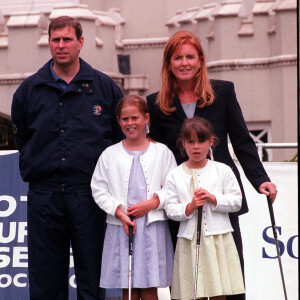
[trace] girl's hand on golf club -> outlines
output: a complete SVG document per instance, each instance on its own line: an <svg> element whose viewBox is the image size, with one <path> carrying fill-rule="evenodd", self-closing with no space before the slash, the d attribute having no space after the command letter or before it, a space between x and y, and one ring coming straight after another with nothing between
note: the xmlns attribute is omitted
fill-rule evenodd
<svg viewBox="0 0 300 300"><path fill-rule="evenodd" d="M125 213L126 219L124 216L124 220L121 220L125 231L128 236L129 236L129 226L132 226L133 228L133 234L135 234L136 230L136 222L135 220L131 221L129 217Z"/></svg>
<svg viewBox="0 0 300 300"><path fill-rule="evenodd" d="M274 202L277 195L277 189L275 184L271 182L263 182L259 187L259 192L266 195L267 197L268 195L272 203Z"/></svg>
<svg viewBox="0 0 300 300"><path fill-rule="evenodd" d="M201 199L206 199L204 200L212 203L212 204L216 206L217 204L216 196L215 195L210 193L206 190L202 188L197 188L194 193L197 196Z"/></svg>
<svg viewBox="0 0 300 300"><path fill-rule="evenodd" d="M210 193L206 190L202 188L198 188L194 190L194 195L191 202L187 205L186 210L185 212L187 216L189 215L199 208L200 207L205 205L206 201L212 202L211 203L214 205L218 204L217 203L215 195L214 195Z"/></svg>
<svg viewBox="0 0 300 300"><path fill-rule="evenodd" d="M136 222L135 220L131 221L128 215L125 213L118 207L116 210L115 215L115 217L119 218L121 221L123 225L125 231L128 236L129 234L129 226L132 226L133 228L133 234L135 234L136 228Z"/></svg>
<svg viewBox="0 0 300 300"><path fill-rule="evenodd" d="M200 189L196 189L194 193L194 195L191 202L186 206L186 208L185 212L186 216L189 216L191 214L200 207L205 205L206 199L202 197L197 190L199 190Z"/></svg>
<svg viewBox="0 0 300 300"><path fill-rule="evenodd" d="M158 197L154 197L154 198L148 200L142 201L131 206L127 209L128 213L128 215L132 215L134 218L138 218L143 216L149 212L150 211L158 207L160 202Z"/></svg>

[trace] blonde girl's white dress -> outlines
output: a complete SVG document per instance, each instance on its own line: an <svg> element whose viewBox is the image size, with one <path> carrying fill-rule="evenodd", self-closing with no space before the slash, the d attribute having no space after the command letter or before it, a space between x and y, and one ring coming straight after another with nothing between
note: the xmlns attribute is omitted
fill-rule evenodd
<svg viewBox="0 0 300 300"><path fill-rule="evenodd" d="M165 194L162 188L168 172L177 166L174 156L170 150L163 144L150 142L147 149L143 151L128 151L121 142L107 148L102 153L96 165L91 183L91 187L94 199L98 206L107 213L107 228L103 247L100 286L108 289L121 288L128 288L129 245L127 236L124 230L121 220L115 217L115 212L118 206L125 211L132 205L151 198L158 196L160 201L159 207L140 217L135 219L137 225L133 240L132 271L132 288L148 288L152 287L161 288L170 287L172 279L173 255L174 251L168 226L167 217L164 210Z"/></svg>
<svg viewBox="0 0 300 300"><path fill-rule="evenodd" d="M245 292L243 278L238 254L231 232L223 234L205 236L203 232L203 224L206 220L202 219L202 224L200 244L197 286L197 298L210 297L225 295L241 294ZM178 237L174 260L171 294L171 299L193 299L194 289L194 278L196 254L196 233L194 233L192 240ZM197 185L196 170L190 169L184 164L183 167L184 172L192 175L191 186L192 195ZM201 171L201 176L205 176L205 166Z"/></svg>
<svg viewBox="0 0 300 300"><path fill-rule="evenodd" d="M133 238L132 273L132 288L148 288L152 287L163 288L170 286L172 277L173 255L174 251L169 230L167 221L158 221L147 225L147 217L145 215L136 219L137 228ZM128 288L128 268L129 264L128 245L128 237L125 232L123 226L107 224L107 228L105 238L102 258L102 262L100 286L106 288ZM134 156L133 162L130 175L128 193L128 206L137 203L146 198L147 188L139 158L143 151L130 151L123 149Z"/></svg>

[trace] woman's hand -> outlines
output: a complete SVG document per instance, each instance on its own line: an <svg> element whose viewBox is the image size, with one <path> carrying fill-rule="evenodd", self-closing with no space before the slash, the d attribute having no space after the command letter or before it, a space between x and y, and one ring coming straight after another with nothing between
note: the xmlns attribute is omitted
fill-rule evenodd
<svg viewBox="0 0 300 300"><path fill-rule="evenodd" d="M131 206L127 209L128 213L128 215L132 215L134 218L138 218L143 216L149 212L150 211L158 207L160 202L158 197L156 197L151 199L143 201L142 201Z"/></svg>
<svg viewBox="0 0 300 300"><path fill-rule="evenodd" d="M132 226L133 228L133 234L135 234L136 228L136 222L135 220L131 221L128 215L125 213L118 207L116 210L115 215L115 217L119 218L121 221L123 225L125 231L128 236L129 234L129 226Z"/></svg>
<svg viewBox="0 0 300 300"><path fill-rule="evenodd" d="M272 203L274 203L275 199L277 195L277 189L275 184L271 182L263 182L259 187L259 192L266 195L267 197L268 195Z"/></svg>

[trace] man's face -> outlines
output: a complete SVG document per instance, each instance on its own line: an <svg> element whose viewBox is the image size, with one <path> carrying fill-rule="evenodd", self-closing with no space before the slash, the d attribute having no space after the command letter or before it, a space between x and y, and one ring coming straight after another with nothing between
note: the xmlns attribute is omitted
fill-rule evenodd
<svg viewBox="0 0 300 300"><path fill-rule="evenodd" d="M76 36L75 29L70 26L66 26L66 27L54 30L51 31L51 36L48 41L49 43L50 51L54 61L54 65L58 67L64 68L69 67L78 62L79 56L80 51L83 45L83 36L78 41Z"/></svg>

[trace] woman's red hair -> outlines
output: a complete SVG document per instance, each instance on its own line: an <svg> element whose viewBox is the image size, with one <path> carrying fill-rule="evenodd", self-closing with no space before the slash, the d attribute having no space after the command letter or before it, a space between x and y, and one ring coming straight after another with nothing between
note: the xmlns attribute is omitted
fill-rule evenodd
<svg viewBox="0 0 300 300"><path fill-rule="evenodd" d="M161 73L162 86L157 98L156 101L163 113L167 114L171 114L175 109L173 101L174 97L178 92L179 87L173 74L170 69L170 62L172 55L180 50L183 44L188 43L195 47L199 56L201 66L198 73L196 74L194 84L194 94L198 100L198 107L202 108L212 104L214 100L214 94L208 75L205 56L199 38L189 31L178 31L168 41L163 54L163 63Z"/></svg>

